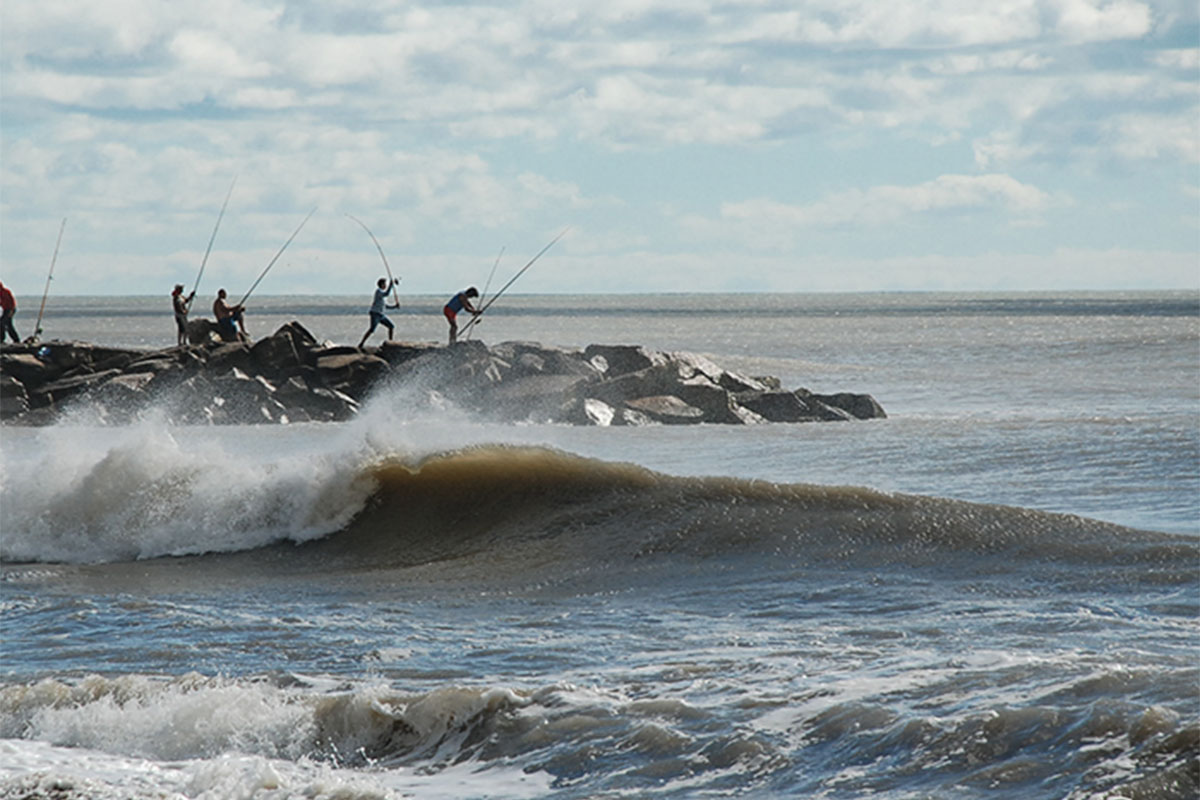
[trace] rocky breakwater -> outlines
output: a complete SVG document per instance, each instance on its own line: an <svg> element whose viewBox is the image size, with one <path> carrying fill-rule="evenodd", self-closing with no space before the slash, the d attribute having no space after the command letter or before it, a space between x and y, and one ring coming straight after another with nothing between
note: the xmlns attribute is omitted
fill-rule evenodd
<svg viewBox="0 0 1200 800"><path fill-rule="evenodd" d="M854 420L887 416L874 398L860 393L818 394L804 389L784 390L777 378L745 376L722 368L703 356L623 345L593 345L581 350L546 346L530 342L506 342L490 347L477 340L448 345L391 342L366 350L320 342L298 322L292 322L255 343L224 343L201 335L199 344L154 351L119 349L69 341L5 346L0 351L0 418L11 424L49 425L69 414L103 424L125 424L152 413L179 424L248 424L346 420L356 414L369 395L382 394L398 407L411 412L459 409L487 420L585 425L732 424Z"/></svg>

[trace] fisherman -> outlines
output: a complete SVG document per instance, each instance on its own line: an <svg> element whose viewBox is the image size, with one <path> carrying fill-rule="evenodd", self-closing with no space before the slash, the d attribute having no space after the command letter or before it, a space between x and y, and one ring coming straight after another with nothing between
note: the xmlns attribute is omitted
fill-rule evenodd
<svg viewBox="0 0 1200 800"><path fill-rule="evenodd" d="M16 331L12 321L17 308L15 297L9 288L0 283L0 320L0 344L10 335L14 343L20 343L20 339Z"/></svg>
<svg viewBox="0 0 1200 800"><path fill-rule="evenodd" d="M464 309L477 317L481 312L471 304L469 298L478 297L479 293L476 288L472 286L463 291L456 294L444 307L444 313L450 325L449 338L449 343L454 344L457 339L458 328L456 318L458 313Z"/></svg>
<svg viewBox="0 0 1200 800"><path fill-rule="evenodd" d="M195 289L185 298L183 294L184 288L183 284L175 284L172 294L174 316L177 326L177 346L183 346L187 344L187 316L189 312L191 303L194 299Z"/></svg>
<svg viewBox="0 0 1200 800"><path fill-rule="evenodd" d="M243 316L244 306L240 305L230 306L226 301L227 294L225 288L220 288L213 306L213 312L217 320L218 330L222 340L229 342L238 341L244 341L248 339L244 326Z"/></svg>
<svg viewBox="0 0 1200 800"><path fill-rule="evenodd" d="M374 292L374 298L369 311L370 322L369 327L359 344L357 348L362 349L366 341L380 323L387 328L388 333L387 337L389 341L393 338L394 326L384 312L385 307L389 309L398 309L400 304L385 305L386 297L392 286L396 285L399 281L395 277L390 282L385 278L381 277L377 282L377 288Z"/></svg>

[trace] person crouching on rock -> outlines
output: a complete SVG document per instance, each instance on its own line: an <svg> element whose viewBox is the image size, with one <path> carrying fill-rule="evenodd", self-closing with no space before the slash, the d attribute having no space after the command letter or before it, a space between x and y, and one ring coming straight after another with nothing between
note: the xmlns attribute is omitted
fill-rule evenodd
<svg viewBox="0 0 1200 800"><path fill-rule="evenodd" d="M243 318L244 306L240 305L230 306L226 301L227 294L225 289L221 288L213 305L213 312L217 321L218 331L223 341L231 342L236 341L243 341L247 339L245 331Z"/></svg>
<svg viewBox="0 0 1200 800"><path fill-rule="evenodd" d="M195 295L195 290L185 298L183 294L184 286L180 284L176 284L172 293L174 316L177 327L177 346L183 346L187 344L187 317L190 307Z"/></svg>
<svg viewBox="0 0 1200 800"><path fill-rule="evenodd" d="M469 298L478 297L478 290L472 286L463 291L456 294L444 307L444 313L450 325L449 338L449 343L454 344L457 339L457 325L456 318L459 311L465 310L476 316L481 312L470 303Z"/></svg>
<svg viewBox="0 0 1200 800"><path fill-rule="evenodd" d="M374 293L374 298L369 311L370 322L369 327L359 343L358 348L362 349L366 341L375 330L380 323L387 329L387 337L389 341L393 338L394 328L393 324L384 313L386 297L391 287L398 283L398 279L393 278L390 284L387 279L381 277L377 283L377 288ZM399 303L385 307L391 309L399 309Z"/></svg>
<svg viewBox="0 0 1200 800"><path fill-rule="evenodd" d="M14 343L20 343L20 339L13 324L13 320L17 307L16 301L12 291L0 283L0 320L0 344L10 335Z"/></svg>

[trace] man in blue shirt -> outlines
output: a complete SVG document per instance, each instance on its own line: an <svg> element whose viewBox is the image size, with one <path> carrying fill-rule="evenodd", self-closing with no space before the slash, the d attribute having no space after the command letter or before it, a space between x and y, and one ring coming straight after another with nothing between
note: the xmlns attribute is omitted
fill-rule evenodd
<svg viewBox="0 0 1200 800"><path fill-rule="evenodd" d="M457 314L464 309L476 316L481 312L470 303L470 298L479 296L477 289L473 286L456 294L444 307L444 314L450 324L449 343L454 344L457 338Z"/></svg>
<svg viewBox="0 0 1200 800"><path fill-rule="evenodd" d="M393 278L390 284L387 279L381 277L377 283L377 288L374 293L374 299L369 311L370 322L369 327L358 346L361 350L366 341L380 323L387 327L389 341L393 338L394 325L384 313L386 297L392 286L398 283L398 279ZM399 303L385 307L393 309L399 308Z"/></svg>

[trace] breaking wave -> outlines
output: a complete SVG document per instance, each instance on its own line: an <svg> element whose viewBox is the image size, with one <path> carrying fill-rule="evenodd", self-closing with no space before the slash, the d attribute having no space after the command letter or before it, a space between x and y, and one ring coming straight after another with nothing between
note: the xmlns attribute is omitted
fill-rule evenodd
<svg viewBox="0 0 1200 800"><path fill-rule="evenodd" d="M291 457L252 458L255 431L232 443L205 440L182 447L177 429L147 427L110 441L75 447L61 437L29 474L8 466L1 476L4 530L0 555L6 562L97 563L251 551L284 544L292 568L355 569L405 568L431 564L477 564L490 574L533 575L541 571L659 557L783 556L798 562L938 564L952 558L974 570L995 571L1033 563L1121 565L1154 580L1176 581L1193 579L1198 543L1186 537L1139 531L1073 516L854 488L775 483L731 478L674 477L629 464L600 461L546 448L496 445L412 454L357 441Z"/></svg>

